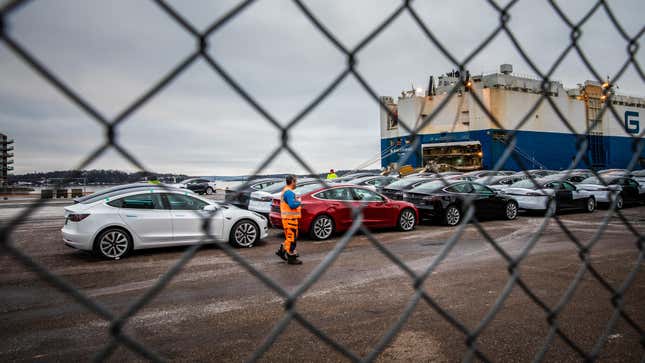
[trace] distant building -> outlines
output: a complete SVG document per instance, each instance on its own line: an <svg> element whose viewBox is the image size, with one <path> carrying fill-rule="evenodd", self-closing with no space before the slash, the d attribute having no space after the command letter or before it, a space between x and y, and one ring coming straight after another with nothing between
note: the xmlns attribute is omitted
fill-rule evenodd
<svg viewBox="0 0 645 363"><path fill-rule="evenodd" d="M381 135L381 160L383 168L397 163L408 152L410 157L403 163L418 167L430 164L443 164L458 170L492 169L497 164L509 144L506 137L510 130L517 128L515 150L520 163L509 157L501 164L501 169L517 170L521 168L565 169L576 154L580 135L588 141L586 153L589 164L581 162L578 167L611 168L625 168L633 158L633 142L640 134L640 118L645 112L645 98L616 94L612 84L588 81L568 90L559 82L553 81L542 88L542 80L512 73L512 65L501 65L499 73L472 75L462 75L468 85L461 85L459 71L453 71L435 78L431 77L428 88L405 91L398 98L382 97L382 102L389 108L390 113L381 109L380 121ZM438 112L431 122L418 130L420 142L413 150L410 134L400 123L404 123L411 129L417 129L434 110ZM545 100L529 114L530 109L542 96L545 91L558 111ZM606 110L601 116L600 111L605 102L611 102L616 113ZM489 112L484 112L471 95L475 93ZM645 163L645 150L635 157L642 167ZM454 86L458 92L444 104ZM565 118L572 130L561 119Z"/></svg>
<svg viewBox="0 0 645 363"><path fill-rule="evenodd" d="M8 172L13 170L13 152L14 148L13 146L14 140L8 139L7 135L0 133L0 187L5 188L8 183Z"/></svg>

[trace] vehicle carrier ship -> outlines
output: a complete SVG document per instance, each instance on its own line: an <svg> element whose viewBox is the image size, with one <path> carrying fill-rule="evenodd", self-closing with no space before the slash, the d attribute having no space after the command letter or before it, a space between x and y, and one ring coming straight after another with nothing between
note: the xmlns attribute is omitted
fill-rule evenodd
<svg viewBox="0 0 645 363"><path fill-rule="evenodd" d="M380 110L381 162L383 168L397 166L402 156L413 147L410 134L400 123L405 123L410 129L416 129L448 97L456 84L460 84L458 91L427 125L419 130L420 141L404 164L417 168L432 165L445 165L457 170L493 169L509 144L507 133L515 128L542 96L542 80L512 73L512 65L502 64L498 72L471 76L468 72L461 77L457 70L430 79L428 89L414 89L402 92L396 101L391 97L380 97L390 111ZM516 133L515 154L520 162L509 156L500 168L505 170L534 169L564 169L569 167L577 152L579 133L589 141L586 153L589 163L580 162L578 168L626 168L634 155L634 140L641 142L640 118L645 112L645 98L617 94L610 82L601 83L589 81L570 89L565 88L561 82L553 81L548 84L547 93L574 130L567 128L552 106L544 99ZM474 92L498 122L499 126L480 108L473 97ZM645 167L645 151L641 151L635 168ZM611 102L619 119L609 110L600 111L606 102ZM588 131L590 124L596 127Z"/></svg>

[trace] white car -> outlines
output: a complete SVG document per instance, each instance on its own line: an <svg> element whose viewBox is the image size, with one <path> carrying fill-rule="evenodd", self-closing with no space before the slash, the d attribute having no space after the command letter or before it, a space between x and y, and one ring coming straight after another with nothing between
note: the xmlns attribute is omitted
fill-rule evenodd
<svg viewBox="0 0 645 363"><path fill-rule="evenodd" d="M598 203L608 204L615 200L615 209L621 209L625 203L641 203L645 201L645 183L628 177L609 173L601 174L602 181L595 177L591 177L584 180L576 186L580 189L586 190L594 195Z"/></svg>
<svg viewBox="0 0 645 363"><path fill-rule="evenodd" d="M279 199L285 186L285 183L276 183L260 191L256 191L251 194L249 205L249 210L262 214L268 217L271 211L271 204L274 199ZM297 188L293 190L297 196L302 194L302 189L307 191L314 190L310 188L322 187L324 186L320 180L314 179L303 179L302 181L298 181Z"/></svg>
<svg viewBox="0 0 645 363"><path fill-rule="evenodd" d="M503 190L504 194L509 196L516 200L520 209L529 210L540 210L545 211L553 207L557 211L568 209L582 209L587 212L593 212L596 207L596 200L593 194L588 191L580 189L569 182L560 180L560 176L556 175L552 175L544 178L536 179L534 183L531 179L526 179L515 183Z"/></svg>
<svg viewBox="0 0 645 363"><path fill-rule="evenodd" d="M277 183L270 185L261 190L255 191L250 194L250 199L248 209L255 212L263 214L268 216L271 210L271 203L274 197L272 196L276 193L280 193L285 186L285 183Z"/></svg>
<svg viewBox="0 0 645 363"><path fill-rule="evenodd" d="M65 223L61 231L65 245L82 250L91 251L100 256L111 259L119 259L133 250L140 249L194 244L202 242L205 236L203 229L204 219L210 219L209 233L213 238L207 242L220 242L227 241L237 247L251 247L258 241L268 235L268 220L259 214L228 205L221 205L188 191L161 185L141 185L109 192L100 192L73 205L65 207Z"/></svg>

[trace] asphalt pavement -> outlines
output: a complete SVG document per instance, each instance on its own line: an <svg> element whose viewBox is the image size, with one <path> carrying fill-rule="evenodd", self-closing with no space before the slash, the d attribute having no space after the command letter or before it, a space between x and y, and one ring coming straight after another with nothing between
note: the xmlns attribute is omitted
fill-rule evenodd
<svg viewBox="0 0 645 363"><path fill-rule="evenodd" d="M123 331L166 359L182 361L246 361L285 315L283 299L215 246L205 246L161 293L127 322ZM547 314L516 284L510 286L508 264L473 225L469 225L452 249L422 286L434 302L470 331L478 330L475 347L490 360L506 362L530 361L541 352L551 332ZM356 235L320 279L296 303L297 311L311 324L357 356L366 357L398 320L415 293L413 280L374 246L364 235ZM611 295L582 264L577 247L553 219L519 267L521 279L535 296L552 308L561 305L560 313L552 318L565 336L587 354L599 343L602 362L640 362L645 352L641 335L620 317L613 330L604 332L614 312ZM0 361L88 361L109 342L110 324L46 283L12 257L0 255ZM186 247L139 251L119 261L106 261L64 246L59 233L63 220L58 206L48 206L15 228L11 239L15 246L115 314L121 314L142 295L181 257ZM459 362L469 351L465 335L422 299L377 360L385 362ZM645 277L636 238L615 215L611 218L587 259L590 266L614 288L619 290L632 270L639 268L622 300L625 314L643 329L645 325ZM290 292L298 288L337 244L340 238L319 242L303 239L298 246L304 265L288 266L273 254L282 239L279 231L272 230L269 238L253 248L235 250L253 266ZM388 249L419 275L443 253L456 228L424 223L413 232L379 231L374 234ZM296 321L292 321L262 357L264 361L344 361L348 360ZM483 221L486 232L512 257L521 253L543 222L540 216L521 215L516 221ZM593 239L607 212L600 210L592 214L570 213L559 216L567 231L584 245ZM544 355L546 361L580 361L582 356L556 335ZM624 215L640 235L645 232L645 206L623 209ZM120 345L109 361L144 361L143 357ZM580 281L565 305L561 302L577 274ZM496 311L490 312L506 288L511 292ZM16 215L3 210L0 215L6 217ZM491 319L485 326L480 325L485 316ZM604 334L607 340L597 343Z"/></svg>

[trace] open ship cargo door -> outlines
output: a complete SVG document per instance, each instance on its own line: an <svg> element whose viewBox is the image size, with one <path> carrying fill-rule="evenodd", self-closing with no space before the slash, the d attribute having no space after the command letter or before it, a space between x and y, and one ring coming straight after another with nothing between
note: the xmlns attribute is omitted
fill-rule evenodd
<svg viewBox="0 0 645 363"><path fill-rule="evenodd" d="M477 170L482 168L482 144L478 141L464 141L460 142L434 143L422 145L422 151L423 165L434 164L445 164L456 170L466 171L469 170Z"/></svg>

